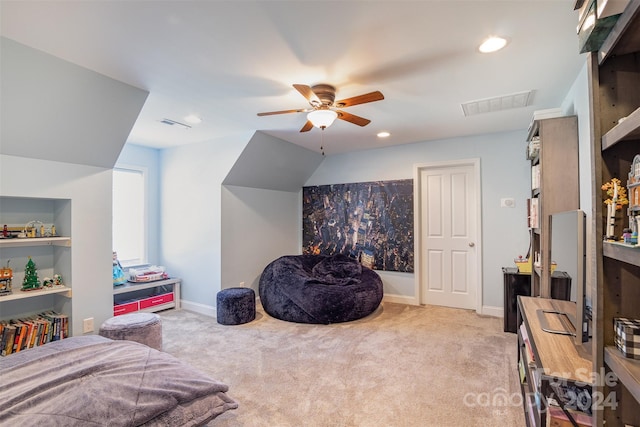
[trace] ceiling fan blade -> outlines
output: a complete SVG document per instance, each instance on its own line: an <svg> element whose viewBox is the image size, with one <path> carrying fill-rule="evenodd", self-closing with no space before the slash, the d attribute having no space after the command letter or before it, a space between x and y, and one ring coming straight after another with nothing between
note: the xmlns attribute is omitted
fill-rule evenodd
<svg viewBox="0 0 640 427"><path fill-rule="evenodd" d="M297 109L295 110L284 110L280 111L264 112L256 114L259 116L264 116L282 114L293 113L308 112L312 110L308 109Z"/></svg>
<svg viewBox="0 0 640 427"><path fill-rule="evenodd" d="M339 108L349 107L355 105L377 101L385 99L383 95L380 91L375 91L369 93L345 99L341 100L335 102L334 105Z"/></svg>
<svg viewBox="0 0 640 427"><path fill-rule="evenodd" d="M336 111L338 115L338 119L344 120L355 124L361 126L365 126L371 122L369 119L364 118L348 113L341 111Z"/></svg>
<svg viewBox="0 0 640 427"><path fill-rule="evenodd" d="M300 132L306 132L310 131L313 127L313 125L311 121L307 120L307 121L303 127L301 128Z"/></svg>
<svg viewBox="0 0 640 427"><path fill-rule="evenodd" d="M314 92L310 86L306 85L298 84L294 84L293 87L299 92L313 105L320 105L321 103L320 99L318 97Z"/></svg>

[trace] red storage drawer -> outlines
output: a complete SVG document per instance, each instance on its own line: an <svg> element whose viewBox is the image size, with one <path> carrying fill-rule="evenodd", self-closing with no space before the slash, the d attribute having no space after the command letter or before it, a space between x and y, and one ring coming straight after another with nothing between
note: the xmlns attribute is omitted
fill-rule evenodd
<svg viewBox="0 0 640 427"><path fill-rule="evenodd" d="M114 307L114 316L122 315L125 314L137 311L139 310L137 301L134 302L116 305Z"/></svg>
<svg viewBox="0 0 640 427"><path fill-rule="evenodd" d="M139 305L141 310L144 309L164 304L169 303L174 301L174 296L173 292L155 296L140 300Z"/></svg>

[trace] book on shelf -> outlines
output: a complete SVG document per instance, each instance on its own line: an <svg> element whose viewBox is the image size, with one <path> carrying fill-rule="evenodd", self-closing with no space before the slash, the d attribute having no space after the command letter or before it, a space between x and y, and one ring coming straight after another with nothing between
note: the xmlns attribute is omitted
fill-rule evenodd
<svg viewBox="0 0 640 427"><path fill-rule="evenodd" d="M1 355L3 356L11 354L13 349L13 343L15 339L16 326L9 324L4 327L2 339L2 343L0 346L2 349Z"/></svg>
<svg viewBox="0 0 640 427"><path fill-rule="evenodd" d="M518 363L518 364L520 379L521 384L527 383L526 382L527 377L526 374L526 369L524 360L522 356L521 357Z"/></svg>
<svg viewBox="0 0 640 427"><path fill-rule="evenodd" d="M527 351L527 358L529 362L529 366L535 365L534 360L535 362L535 357L531 347L530 341L525 327L523 322L520 326L520 333L526 349Z"/></svg>
<svg viewBox="0 0 640 427"><path fill-rule="evenodd" d="M14 321L13 325L14 324L16 328L16 332L14 341L13 346L12 353L17 353L22 349L22 345L27 328L23 323L18 321Z"/></svg>
<svg viewBox="0 0 640 427"><path fill-rule="evenodd" d="M23 342L22 343L21 350L27 349L30 348L29 344L31 343L34 332L34 326L33 322L27 319L24 319L20 321L26 326L26 331Z"/></svg>
<svg viewBox="0 0 640 427"><path fill-rule="evenodd" d="M539 228L539 202L538 198L534 197L534 198L527 199L528 223L528 228Z"/></svg>
<svg viewBox="0 0 640 427"><path fill-rule="evenodd" d="M535 190L540 188L540 166L538 163L537 165L533 165L531 168L531 190Z"/></svg>
<svg viewBox="0 0 640 427"><path fill-rule="evenodd" d="M61 314L52 311L48 311L43 313L26 318L0 322L0 355L4 356L51 342L63 339L69 336L68 332L69 324L67 315Z"/></svg>
<svg viewBox="0 0 640 427"><path fill-rule="evenodd" d="M15 332L13 334L13 339L10 341L8 341L6 346L7 350L7 354L15 353L18 342L20 338L21 329L21 325L16 323L14 322L16 321L10 321L11 325L15 328Z"/></svg>
<svg viewBox="0 0 640 427"><path fill-rule="evenodd" d="M538 390L541 382L541 374L536 365L535 360L535 356L524 324L521 324L519 328L521 337L524 344L524 350L521 350L522 360L524 361L523 367L529 374L530 372L529 379L530 382L536 390Z"/></svg>
<svg viewBox="0 0 640 427"><path fill-rule="evenodd" d="M51 341L55 341L69 337L68 336L68 316L50 311L43 313L43 318L50 323L49 340Z"/></svg>
<svg viewBox="0 0 640 427"><path fill-rule="evenodd" d="M36 319L37 329L35 335L33 346L38 346L42 344L43 336L45 332L46 327L46 323L40 319Z"/></svg>

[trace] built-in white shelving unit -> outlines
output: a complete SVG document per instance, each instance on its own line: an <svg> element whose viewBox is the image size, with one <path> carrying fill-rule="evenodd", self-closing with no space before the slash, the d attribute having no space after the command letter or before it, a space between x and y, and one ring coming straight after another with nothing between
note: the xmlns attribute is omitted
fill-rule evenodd
<svg viewBox="0 0 640 427"><path fill-rule="evenodd" d="M12 290L10 294L0 295L0 319L5 320L19 318L49 310L53 310L72 318L72 263L71 214L71 200L65 199L14 197L2 196L0 200L0 228L7 224L9 229L14 229L34 221L56 227L56 236L46 237L17 237L0 239L0 265L4 267L9 266L13 271ZM53 278L56 273L62 276L63 286L44 287L34 290L21 291L25 266L30 258L35 262L39 280L43 281L45 277Z"/></svg>

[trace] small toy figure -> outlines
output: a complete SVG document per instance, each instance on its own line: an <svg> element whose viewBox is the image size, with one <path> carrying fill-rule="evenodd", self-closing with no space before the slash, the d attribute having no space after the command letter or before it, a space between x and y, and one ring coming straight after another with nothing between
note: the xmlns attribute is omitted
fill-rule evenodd
<svg viewBox="0 0 640 427"><path fill-rule="evenodd" d="M6 267L0 268L0 295L10 294L12 289L12 283L13 273L11 268L9 268L9 264L10 260L8 260Z"/></svg>
<svg viewBox="0 0 640 427"><path fill-rule="evenodd" d="M634 245L637 245L637 237L640 226L640 154L636 154L631 165L629 174L628 175L627 186L629 197L629 206L628 210L629 224L629 228L631 228L632 234L635 234L635 241L629 242Z"/></svg>
<svg viewBox="0 0 640 427"><path fill-rule="evenodd" d="M124 272L117 257L117 252L114 251L112 255L113 271L113 285L116 286L122 285L127 282Z"/></svg>
<svg viewBox="0 0 640 427"><path fill-rule="evenodd" d="M49 278L50 277L45 277L43 280L42 285L43 283L43 287L47 287L48 288L53 287L53 279Z"/></svg>
<svg viewBox="0 0 640 427"><path fill-rule="evenodd" d="M54 274L53 281L53 286L64 286L64 284L62 278L60 274Z"/></svg>
<svg viewBox="0 0 640 427"><path fill-rule="evenodd" d="M608 240L616 240L615 235L615 229L616 211L621 210L623 205L629 204L629 200L627 198L626 189L623 185L622 187L620 179L616 178L612 178L612 180L602 185L601 189L605 191L607 195L612 198L604 200L604 202L607 206L606 232L604 237Z"/></svg>

